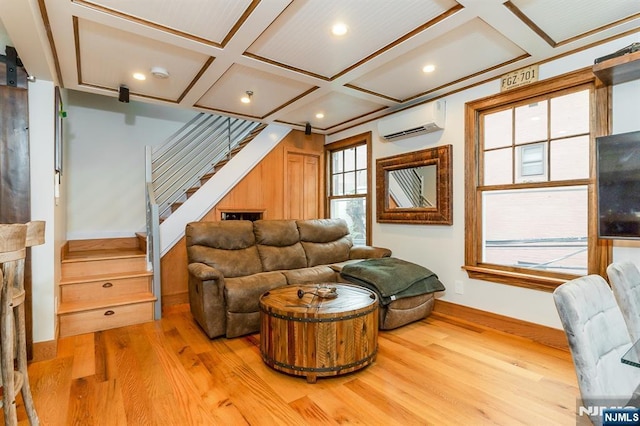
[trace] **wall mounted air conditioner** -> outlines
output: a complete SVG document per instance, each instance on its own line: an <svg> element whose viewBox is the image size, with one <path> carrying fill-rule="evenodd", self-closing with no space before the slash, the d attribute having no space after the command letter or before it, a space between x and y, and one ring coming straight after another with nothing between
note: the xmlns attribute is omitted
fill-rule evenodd
<svg viewBox="0 0 640 426"><path fill-rule="evenodd" d="M379 135L387 141L391 141L444 129L446 104L444 100L439 100L411 108L384 118L378 121L378 125Z"/></svg>

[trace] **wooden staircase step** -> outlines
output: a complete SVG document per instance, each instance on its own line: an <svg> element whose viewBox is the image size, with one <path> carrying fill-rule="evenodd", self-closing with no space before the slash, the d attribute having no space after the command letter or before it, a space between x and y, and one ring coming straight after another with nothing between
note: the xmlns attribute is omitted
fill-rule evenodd
<svg viewBox="0 0 640 426"><path fill-rule="evenodd" d="M133 272L109 273L101 274L97 274L89 276L71 277L61 277L60 286L71 285L81 283L99 282L107 280L120 280L136 278L145 278L152 277L153 275L152 271L148 271Z"/></svg>
<svg viewBox="0 0 640 426"><path fill-rule="evenodd" d="M215 172L211 172L204 175L200 178L200 182L201 186L205 184L210 178L214 176Z"/></svg>
<svg viewBox="0 0 640 426"><path fill-rule="evenodd" d="M65 253L80 251L91 251L105 249L135 249L142 250L138 237L122 237L120 238L92 239L76 240L71 240L66 243L64 249Z"/></svg>
<svg viewBox="0 0 640 426"><path fill-rule="evenodd" d="M251 131L249 135L250 137L254 137L258 134L265 128L267 127L267 124L263 123L261 123L255 128Z"/></svg>
<svg viewBox="0 0 640 426"><path fill-rule="evenodd" d="M61 302L58 308L58 315L64 315L98 309L104 309L108 307L115 307L147 302L155 302L156 298L153 294L148 292L131 295L122 296L104 300L85 301L77 302Z"/></svg>
<svg viewBox="0 0 640 426"><path fill-rule="evenodd" d="M222 160L217 163L216 162L215 169L216 171L220 170L222 167L228 163L229 159L228 158L223 160Z"/></svg>
<svg viewBox="0 0 640 426"><path fill-rule="evenodd" d="M59 328L59 336L64 337L93 332L152 321L154 317L154 303L157 298L150 293L111 299L93 303L61 303L58 310Z"/></svg>
<svg viewBox="0 0 640 426"><path fill-rule="evenodd" d="M140 246L140 237L128 237L124 238L80 240L68 241L63 248L61 264L61 280L64 281L74 277L81 277L98 276L106 274L118 274L140 272L146 272L146 253Z"/></svg>
<svg viewBox="0 0 640 426"><path fill-rule="evenodd" d="M135 236L137 240L138 244L138 246L143 253L146 253L147 249L147 237L146 232L136 232Z"/></svg>
<svg viewBox="0 0 640 426"><path fill-rule="evenodd" d="M62 260L62 265L61 275L63 280L72 277L84 277L107 274L117 273L137 272L146 270L146 255L130 255L108 256L103 254L87 257L72 259L66 259Z"/></svg>
<svg viewBox="0 0 640 426"><path fill-rule="evenodd" d="M135 249L109 249L91 250L75 251L65 254L61 262L65 263L100 260L124 258L140 256L144 257L145 253L137 248Z"/></svg>
<svg viewBox="0 0 640 426"><path fill-rule="evenodd" d="M147 270L146 247L146 235L140 233L133 237L104 239L67 241L62 251L60 289L60 302L58 307L59 333L61 337L70 336L154 320L154 303L157 299L152 292L153 273Z"/></svg>
<svg viewBox="0 0 640 426"><path fill-rule="evenodd" d="M201 188L199 187L193 187L188 189L185 192L188 199L190 197Z"/></svg>

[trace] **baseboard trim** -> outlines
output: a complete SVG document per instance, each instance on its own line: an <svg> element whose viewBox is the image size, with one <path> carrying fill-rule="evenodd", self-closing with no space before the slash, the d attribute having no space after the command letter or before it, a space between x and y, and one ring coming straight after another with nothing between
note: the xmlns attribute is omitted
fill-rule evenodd
<svg viewBox="0 0 640 426"><path fill-rule="evenodd" d="M188 292L182 292L178 293L169 295L162 295L162 305L163 309L167 307L189 303L189 296Z"/></svg>
<svg viewBox="0 0 640 426"><path fill-rule="evenodd" d="M33 343L33 352L32 350L33 358L29 361L32 362L44 361L48 360L53 359L57 356L57 340L50 340L52 341L38 342Z"/></svg>
<svg viewBox="0 0 640 426"><path fill-rule="evenodd" d="M503 332L532 340L545 345L564 350L568 350L568 343L564 331L557 329L497 314L437 299L435 302L433 313L449 318L455 319L473 324L477 324Z"/></svg>

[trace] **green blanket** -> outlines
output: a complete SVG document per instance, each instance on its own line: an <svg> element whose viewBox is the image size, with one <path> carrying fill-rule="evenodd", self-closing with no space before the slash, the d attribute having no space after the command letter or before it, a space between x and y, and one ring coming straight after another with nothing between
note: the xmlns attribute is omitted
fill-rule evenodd
<svg viewBox="0 0 640 426"><path fill-rule="evenodd" d="M397 299L445 290L444 286L439 280L436 274L428 269L416 264L392 257L385 257L365 260L345 265L341 272L341 276L347 280L375 291L378 295L382 304L386 305Z"/></svg>

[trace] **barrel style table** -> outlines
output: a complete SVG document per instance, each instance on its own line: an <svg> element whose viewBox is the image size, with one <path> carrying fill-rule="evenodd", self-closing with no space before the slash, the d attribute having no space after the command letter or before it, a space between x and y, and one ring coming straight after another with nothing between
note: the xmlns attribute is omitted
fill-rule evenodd
<svg viewBox="0 0 640 426"><path fill-rule="evenodd" d="M271 290L263 294L260 299L261 321L260 349L264 363L276 370L299 376L305 376L309 383L315 383L318 377L335 376L355 371L364 368L374 361L377 353L378 319L378 299L376 294L364 288L346 284L329 283L323 284L288 285Z"/></svg>

